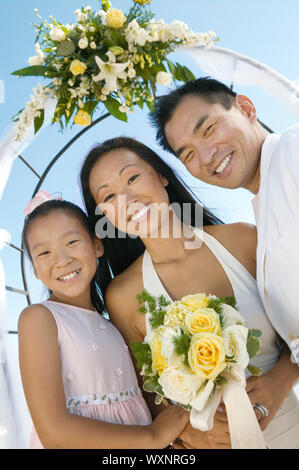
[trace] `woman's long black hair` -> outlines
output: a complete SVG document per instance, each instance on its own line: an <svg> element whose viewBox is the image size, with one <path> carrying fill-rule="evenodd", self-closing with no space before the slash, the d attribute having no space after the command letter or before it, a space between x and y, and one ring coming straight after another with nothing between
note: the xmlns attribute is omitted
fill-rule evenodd
<svg viewBox="0 0 299 470"><path fill-rule="evenodd" d="M157 173L166 177L169 183L165 188L168 194L170 204L175 203L179 204L182 210L184 203L191 203L191 218L190 225L195 226L195 216L199 203L198 199L192 192L175 173L173 169L152 150L142 143L131 138L125 137L117 137L106 141L93 147L88 154L81 169L80 177L82 194L88 216L94 229L99 220L106 216L98 210L96 214L97 205L93 198L90 189L89 181L91 172L95 164L101 156L113 150L122 148L130 150L153 167ZM103 295L110 280L115 276L121 273L129 266L145 251L145 247L140 238L133 238L127 235L123 238L118 237L119 231L114 227L115 238L104 237L102 240L104 247L104 254L101 258L100 280L100 284ZM213 225L222 223L217 217L203 206L203 225ZM107 219L107 227L110 223Z"/></svg>
<svg viewBox="0 0 299 470"><path fill-rule="evenodd" d="M23 245L30 260L32 263L32 257L28 246L28 242L27 238L28 230L33 220L44 217L50 214L51 212L59 210L65 212L78 219L93 241L95 236L93 226L92 226L88 217L80 207L70 202L63 200L58 200L54 199L45 202L35 208L25 220L22 235ZM97 261L98 264L96 272L90 284L90 291L91 303L98 313L105 313L103 298L100 286L100 277L99 258ZM49 295L53 292L49 290Z"/></svg>

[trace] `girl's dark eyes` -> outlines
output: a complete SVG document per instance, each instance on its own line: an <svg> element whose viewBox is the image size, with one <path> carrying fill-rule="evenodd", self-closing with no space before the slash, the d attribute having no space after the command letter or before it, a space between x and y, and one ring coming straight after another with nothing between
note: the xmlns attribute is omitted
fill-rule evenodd
<svg viewBox="0 0 299 470"><path fill-rule="evenodd" d="M75 243L79 241L77 240L72 240L68 242L67 245L70 245Z"/></svg>
<svg viewBox="0 0 299 470"><path fill-rule="evenodd" d="M129 184L135 180L139 175L140 174L138 174L131 176L128 180L128 182Z"/></svg>
<svg viewBox="0 0 299 470"><path fill-rule="evenodd" d="M46 250L42 252L37 256L44 256L49 253L50 253L50 252Z"/></svg>
<svg viewBox="0 0 299 470"><path fill-rule="evenodd" d="M110 194L104 198L104 202L106 202L110 200L114 195L115 194Z"/></svg>

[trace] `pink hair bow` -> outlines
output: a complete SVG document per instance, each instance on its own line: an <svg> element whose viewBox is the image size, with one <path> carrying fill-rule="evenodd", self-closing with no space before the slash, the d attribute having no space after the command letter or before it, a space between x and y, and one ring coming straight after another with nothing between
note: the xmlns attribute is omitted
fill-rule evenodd
<svg viewBox="0 0 299 470"><path fill-rule="evenodd" d="M28 203L24 211L25 216L27 217L32 213L35 208L47 201L54 199L62 199L61 197L57 197L53 198L51 194L50 194L45 190L40 190Z"/></svg>

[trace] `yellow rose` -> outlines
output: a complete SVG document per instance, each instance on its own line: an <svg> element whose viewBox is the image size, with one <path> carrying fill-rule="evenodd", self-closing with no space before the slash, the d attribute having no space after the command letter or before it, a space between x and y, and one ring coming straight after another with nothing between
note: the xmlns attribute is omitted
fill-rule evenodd
<svg viewBox="0 0 299 470"><path fill-rule="evenodd" d="M189 295L185 296L181 299L181 303L191 309L193 312L201 308L202 309L207 307L209 301L206 295L201 293L199 294Z"/></svg>
<svg viewBox="0 0 299 470"><path fill-rule="evenodd" d="M166 362L164 357L162 356L161 351L161 338L159 334L155 334L153 338L150 345L152 354L152 369L154 372L158 372L160 376L166 366Z"/></svg>
<svg viewBox="0 0 299 470"><path fill-rule="evenodd" d="M83 110L79 110L77 114L74 117L74 122L79 125L82 126L89 126L91 123L91 117L87 112Z"/></svg>
<svg viewBox="0 0 299 470"><path fill-rule="evenodd" d="M115 8L109 8L106 14L106 19L107 25L111 27L112 28L118 28L122 27L126 20L126 18L122 11Z"/></svg>
<svg viewBox="0 0 299 470"><path fill-rule="evenodd" d="M219 316L213 309L209 308L199 309L192 313L188 314L185 320L185 325L188 331L193 335L202 332L208 332L216 334L220 334L221 330L220 319L219 321Z"/></svg>
<svg viewBox="0 0 299 470"><path fill-rule="evenodd" d="M224 341L222 337L212 333L205 333L198 333L192 337L188 354L189 365L194 373L205 379L214 380L226 367Z"/></svg>
<svg viewBox="0 0 299 470"><path fill-rule="evenodd" d="M82 74L84 74L87 68L86 64L78 60L73 60L70 65L70 69L71 73L75 76Z"/></svg>

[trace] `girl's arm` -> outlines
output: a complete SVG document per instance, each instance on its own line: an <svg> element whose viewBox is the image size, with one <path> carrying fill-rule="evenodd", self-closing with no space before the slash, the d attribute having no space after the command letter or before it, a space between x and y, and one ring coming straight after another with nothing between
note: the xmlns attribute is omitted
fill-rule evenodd
<svg viewBox="0 0 299 470"><path fill-rule="evenodd" d="M18 326L19 334L19 349L20 367L24 391L34 425L40 439L45 448L73 448L90 449L135 448L163 448L176 438L186 425L189 418L188 414L180 407L170 407L166 410L149 426L127 426L107 423L97 420L69 414L66 410L59 347L57 337L57 325L52 315L43 305L34 305L24 309L20 317Z"/></svg>

